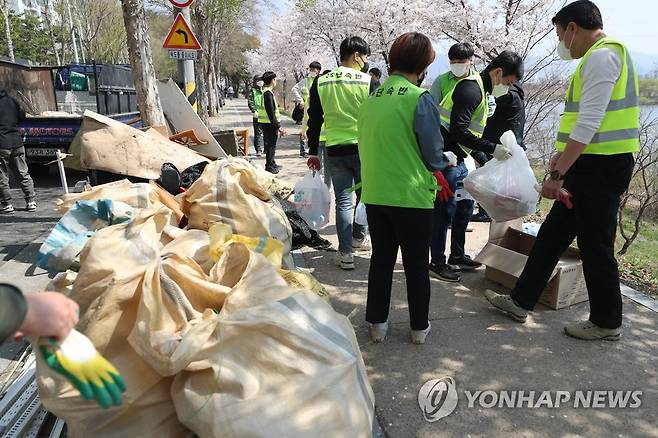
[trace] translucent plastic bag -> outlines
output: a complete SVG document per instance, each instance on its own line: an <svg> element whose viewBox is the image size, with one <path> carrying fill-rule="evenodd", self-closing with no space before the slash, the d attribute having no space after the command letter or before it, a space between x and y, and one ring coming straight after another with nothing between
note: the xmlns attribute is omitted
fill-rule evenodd
<svg viewBox="0 0 658 438"><path fill-rule="evenodd" d="M538 196L534 187L537 182L524 151L517 143L513 131L506 131L501 138L501 143L512 150L513 156L507 160L501 161L494 158L483 166L475 170L468 175L464 182L466 189L475 200L481 204L494 221L501 222L516 219L536 212Z"/></svg>
<svg viewBox="0 0 658 438"><path fill-rule="evenodd" d="M355 210L355 218L354 222L359 225L366 226L368 225L367 216L366 205L361 202L360 201Z"/></svg>
<svg viewBox="0 0 658 438"><path fill-rule="evenodd" d="M309 171L302 180L297 183L294 190L294 204L301 217L306 221L310 228L317 230L322 228L328 224L330 215L331 201L330 193L319 172Z"/></svg>

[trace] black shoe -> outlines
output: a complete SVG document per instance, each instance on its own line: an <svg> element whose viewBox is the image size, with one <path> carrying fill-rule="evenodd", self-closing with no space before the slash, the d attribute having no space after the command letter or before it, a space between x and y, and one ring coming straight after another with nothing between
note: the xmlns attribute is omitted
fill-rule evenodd
<svg viewBox="0 0 658 438"><path fill-rule="evenodd" d="M307 152L300 152L300 157L304 158L308 158L309 156Z"/></svg>
<svg viewBox="0 0 658 438"><path fill-rule="evenodd" d="M483 209L476 214L471 216L470 221L470 222L474 222L487 223L491 222L492 220L488 214Z"/></svg>
<svg viewBox="0 0 658 438"><path fill-rule="evenodd" d="M271 168L267 167L268 168L265 168L266 171L273 174L278 174L280 172L279 168L275 167Z"/></svg>
<svg viewBox="0 0 658 438"><path fill-rule="evenodd" d="M449 266L445 264L441 265L429 264L429 270L431 275L440 280L447 282L459 282L461 279L460 275L456 272Z"/></svg>
<svg viewBox="0 0 658 438"><path fill-rule="evenodd" d="M283 167L282 165L281 165L275 164L275 168L279 171L284 168Z"/></svg>
<svg viewBox="0 0 658 438"><path fill-rule="evenodd" d="M473 260L469 255L465 255L462 257L456 257L450 256L448 260L448 264L456 266L461 270L473 270L478 268L482 266L482 264Z"/></svg>

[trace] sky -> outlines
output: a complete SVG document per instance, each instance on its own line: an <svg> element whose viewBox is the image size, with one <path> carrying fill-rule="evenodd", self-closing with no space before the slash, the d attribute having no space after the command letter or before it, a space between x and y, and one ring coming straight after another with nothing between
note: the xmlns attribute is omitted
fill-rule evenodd
<svg viewBox="0 0 658 438"><path fill-rule="evenodd" d="M621 40L634 51L652 55L658 55L658 24L655 20L658 16L658 0L593 0L602 11L604 22L604 28L607 34ZM282 13L286 11L285 0L271 0Z"/></svg>

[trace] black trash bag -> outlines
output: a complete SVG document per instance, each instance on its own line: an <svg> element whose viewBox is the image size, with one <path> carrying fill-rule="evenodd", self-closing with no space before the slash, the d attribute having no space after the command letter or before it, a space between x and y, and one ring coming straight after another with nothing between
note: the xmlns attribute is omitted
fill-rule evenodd
<svg viewBox="0 0 658 438"><path fill-rule="evenodd" d="M201 175L209 162L204 161L189 167L182 172L181 177L181 187L187 190Z"/></svg>
<svg viewBox="0 0 658 438"><path fill-rule="evenodd" d="M300 123L302 122L304 115L304 106L300 104L296 105L292 113L291 117L295 122Z"/></svg>
<svg viewBox="0 0 658 438"><path fill-rule="evenodd" d="M174 164L166 162L162 165L161 170L161 176L156 182L168 192L174 196L180 194L181 180L181 174Z"/></svg>
<svg viewBox="0 0 658 438"><path fill-rule="evenodd" d="M291 225L293 234L292 239L292 248L293 250L308 246L315 249L326 250L331 248L331 242L320 237L316 230L311 229L303 218L299 214L292 203L279 197L276 197L280 202L287 217Z"/></svg>

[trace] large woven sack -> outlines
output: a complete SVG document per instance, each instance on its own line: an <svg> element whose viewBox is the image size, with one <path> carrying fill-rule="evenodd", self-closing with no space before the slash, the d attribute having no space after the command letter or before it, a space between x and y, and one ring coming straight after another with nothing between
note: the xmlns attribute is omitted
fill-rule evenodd
<svg viewBox="0 0 658 438"><path fill-rule="evenodd" d="M284 246L284 266L291 267L291 260L289 254L292 243L292 228L279 202L271 196L260 183L255 168L246 160L239 158L228 158L230 159L216 161L208 165L201 176L183 196L182 209L189 220L188 228L208 230L212 224L220 222L230 225L234 233L249 237L271 237L282 242Z"/></svg>
<svg viewBox="0 0 658 438"><path fill-rule="evenodd" d="M121 406L103 410L92 401L84 401L76 390L61 376L53 372L38 354L37 369L39 389L42 402L47 409L66 421L70 437L186 437L189 433L177 418L170 392L173 377L164 377L138 355L126 340L137 322L136 318L144 275L153 263L159 262L160 256L159 240L163 229L170 220L171 211L165 207L159 210L142 210L131 223L112 226L98 231L87 243L81 255L81 267L72 287L70 296L79 303L81 318L77 329L89 337L97 349L120 370L128 385Z"/></svg>
<svg viewBox="0 0 658 438"><path fill-rule="evenodd" d="M371 437L374 412L374 396L367 379L364 363L350 322L314 293L290 288L264 256L249 250L243 243L233 243L226 248L217 264L210 273L210 278L227 291L217 294L223 302L219 315L207 309L193 320L189 317L203 310L193 302L199 303L198 289L181 283L173 297L154 287L143 291L139 317L145 321L136 328L151 327L142 333L131 333L130 341L150 333L150 345L156 352L144 350L145 356L159 358L170 371L180 370L172 387L172 395L180 421L201 437ZM192 269L190 261L172 259L172 263L163 262L163 268L171 279L173 271ZM168 335L166 330L179 330ZM191 352L186 361L180 359ZM188 299L180 298L182 292Z"/></svg>
<svg viewBox="0 0 658 438"><path fill-rule="evenodd" d="M73 193L65 195L56 201L56 211L62 214L66 213L77 201L109 199L113 201L122 202L134 208L153 208L157 209L162 207L158 193L153 186L146 183L131 183L128 179L122 180L92 187L80 193Z"/></svg>

